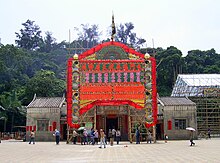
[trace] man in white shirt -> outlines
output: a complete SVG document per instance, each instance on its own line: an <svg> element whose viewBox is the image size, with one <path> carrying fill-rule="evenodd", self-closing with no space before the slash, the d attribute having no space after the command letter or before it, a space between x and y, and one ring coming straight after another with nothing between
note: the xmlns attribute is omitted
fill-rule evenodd
<svg viewBox="0 0 220 163"><path fill-rule="evenodd" d="M116 139L118 145L120 140L121 134L119 128L116 132Z"/></svg>

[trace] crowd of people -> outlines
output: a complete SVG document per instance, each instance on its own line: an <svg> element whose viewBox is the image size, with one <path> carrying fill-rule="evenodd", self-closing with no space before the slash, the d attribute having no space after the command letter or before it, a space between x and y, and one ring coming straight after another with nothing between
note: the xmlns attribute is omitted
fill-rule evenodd
<svg viewBox="0 0 220 163"><path fill-rule="evenodd" d="M108 142L111 146L115 143L113 142L116 141L118 146L121 139L121 133L119 129L115 130L113 127L113 129L109 129L107 134L103 129L101 129L98 131L97 129L91 128L91 130L87 130L84 126L83 129L84 130L76 130L78 129L73 130L72 137L72 143L75 144L80 141L81 145L98 145L100 141L100 145L99 148L102 148L103 145L105 149ZM140 144L140 129L141 128L137 127L135 132L135 136L136 144ZM58 129L55 129L55 131L53 134L53 135L55 138L56 144L59 145L60 139L60 133ZM30 133L29 138L29 144L33 143L34 145L35 143L35 132L33 129ZM194 138L194 132L192 129L190 132L190 146L194 146L195 145ZM147 143L152 143L152 135L150 131L147 131L146 138ZM209 127L208 130L207 134L209 139L211 139L211 130ZM168 139L168 134L164 134L164 139L166 144ZM0 144L1 142L1 136L0 138Z"/></svg>
<svg viewBox="0 0 220 163"><path fill-rule="evenodd" d="M82 130L76 130L78 129L73 130L72 135L72 143L75 144L80 141L81 145L96 145L100 144L99 148L102 148L103 145L105 149L107 144L109 143L112 146L114 143L115 140L117 145L120 143L121 137L121 133L119 129L115 130L114 128L108 130L108 133L105 132L104 129L100 129L99 132L97 129L91 128L91 130L87 130L84 126ZM55 138L56 145L59 145L60 139L60 133L58 129L55 129L55 131L53 134L53 135ZM29 136L29 143L30 145L33 141L33 144L35 144L35 134L34 130L32 130ZM140 144L140 132L139 128L137 128L135 133L136 139L136 144ZM150 132L148 130L147 137L147 143L151 143L152 141L152 136Z"/></svg>
<svg viewBox="0 0 220 163"><path fill-rule="evenodd" d="M112 146L115 139L118 145L119 144L121 137L121 133L119 129L115 130L113 127L113 129L109 129L108 134L102 129L98 130L93 128L91 130L87 130L85 127L84 129L79 131L77 130L73 130L72 139L73 144L76 144L77 140L79 140L82 146L83 145L98 145L100 141L100 145L99 148L102 148L103 145L105 149L108 142Z"/></svg>
<svg viewBox="0 0 220 163"><path fill-rule="evenodd" d="M140 144L140 134L141 136L140 132L140 129L141 128L137 127L135 133L136 144ZM147 143L152 143L152 135L150 131L147 131L146 138Z"/></svg>

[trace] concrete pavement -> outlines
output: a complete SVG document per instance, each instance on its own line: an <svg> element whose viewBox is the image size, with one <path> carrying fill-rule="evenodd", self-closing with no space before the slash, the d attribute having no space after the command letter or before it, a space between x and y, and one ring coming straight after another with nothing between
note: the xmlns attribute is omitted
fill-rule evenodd
<svg viewBox="0 0 220 163"><path fill-rule="evenodd" d="M137 145L135 144L131 144L128 142L119 142L122 144L111 146L107 145L107 148L100 149L98 145L84 145L76 144L78 145L66 144L65 142L61 142L60 145L55 145L55 142L36 142L36 145L31 144L31 145L26 142L11 140L3 140L0 144L0 163L23 163L28 162L45 163L43 162L54 163L68 162L75 163L100 163L104 162L125 163L150 163L154 162L158 163L163 162L161 163L190 162L201 163L205 162L212 163L220 163L220 138L214 138L210 140L195 140L196 146L190 147L188 140L176 141L168 141L168 143L164 143L164 141L159 141L155 144L150 144L142 143Z"/></svg>

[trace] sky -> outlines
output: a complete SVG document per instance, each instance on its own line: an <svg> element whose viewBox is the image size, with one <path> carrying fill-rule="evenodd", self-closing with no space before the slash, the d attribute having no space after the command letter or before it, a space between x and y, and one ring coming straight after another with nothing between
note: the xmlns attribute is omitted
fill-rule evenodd
<svg viewBox="0 0 220 163"><path fill-rule="evenodd" d="M43 33L49 31L53 33L53 37L59 42L64 40L69 41L69 30L71 34L71 40L76 39L76 32L73 27L80 27L81 24L96 24L99 26L99 30L102 31L104 40L109 37L105 33L111 24L112 10L114 13L116 27L127 22L132 22L134 25L134 31L137 35L139 37L146 39L146 47L161 47L165 49L170 46L174 46L181 50L184 56L188 51L197 49L202 50L209 50L213 48L220 54L220 0L108 0L110 1L104 0L0 0L0 36L2 44L15 44L16 37L15 32L19 32L19 30L23 28L22 23L26 22L29 19L35 22Z"/></svg>

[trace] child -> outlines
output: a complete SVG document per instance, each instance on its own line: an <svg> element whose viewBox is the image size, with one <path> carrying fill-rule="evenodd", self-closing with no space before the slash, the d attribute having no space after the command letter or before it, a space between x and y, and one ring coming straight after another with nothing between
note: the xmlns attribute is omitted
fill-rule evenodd
<svg viewBox="0 0 220 163"><path fill-rule="evenodd" d="M35 143L35 135L34 130L32 130L30 135L30 139L29 143L30 145L32 141L34 145Z"/></svg>
<svg viewBox="0 0 220 163"><path fill-rule="evenodd" d="M165 143L167 143L168 137L168 135L166 133L164 137Z"/></svg>

